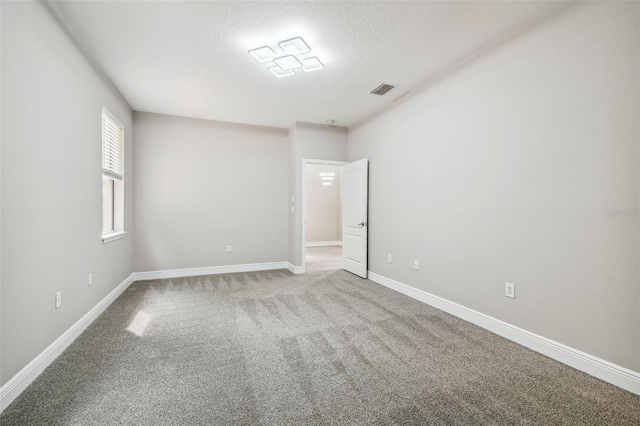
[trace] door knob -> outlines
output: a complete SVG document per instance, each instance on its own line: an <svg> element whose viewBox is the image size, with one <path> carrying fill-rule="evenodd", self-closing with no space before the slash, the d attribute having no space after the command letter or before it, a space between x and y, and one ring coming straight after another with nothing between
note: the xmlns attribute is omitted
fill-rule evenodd
<svg viewBox="0 0 640 426"><path fill-rule="evenodd" d="M360 228L364 226L367 226L367 223L366 222L362 222L357 224Z"/></svg>

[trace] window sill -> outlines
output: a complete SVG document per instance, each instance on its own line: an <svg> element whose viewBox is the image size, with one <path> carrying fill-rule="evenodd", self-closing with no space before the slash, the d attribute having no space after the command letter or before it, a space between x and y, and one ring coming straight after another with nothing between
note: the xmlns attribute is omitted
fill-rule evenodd
<svg viewBox="0 0 640 426"><path fill-rule="evenodd" d="M126 231L118 231L120 232L115 232L103 235L102 240L103 244L105 244L122 238L126 235Z"/></svg>

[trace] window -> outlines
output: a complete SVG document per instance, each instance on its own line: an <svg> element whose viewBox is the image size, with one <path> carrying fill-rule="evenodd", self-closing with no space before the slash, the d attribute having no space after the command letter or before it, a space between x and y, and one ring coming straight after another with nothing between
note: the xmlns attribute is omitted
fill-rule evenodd
<svg viewBox="0 0 640 426"><path fill-rule="evenodd" d="M124 237L124 127L109 111L103 107L102 118L102 188L103 208L102 231L102 239L105 243Z"/></svg>

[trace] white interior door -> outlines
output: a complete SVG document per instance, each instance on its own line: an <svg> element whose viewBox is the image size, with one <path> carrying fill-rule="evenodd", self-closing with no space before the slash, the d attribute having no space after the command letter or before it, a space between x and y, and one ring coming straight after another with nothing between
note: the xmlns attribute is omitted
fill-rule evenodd
<svg viewBox="0 0 640 426"><path fill-rule="evenodd" d="M368 159L363 159L344 165L343 170L343 183L344 187L343 198L343 269L367 279L367 252L368 236L367 232L368 226Z"/></svg>

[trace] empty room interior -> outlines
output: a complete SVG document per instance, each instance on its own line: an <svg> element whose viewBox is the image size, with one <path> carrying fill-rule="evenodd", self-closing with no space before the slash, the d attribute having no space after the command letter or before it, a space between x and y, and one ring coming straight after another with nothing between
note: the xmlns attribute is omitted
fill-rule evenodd
<svg viewBox="0 0 640 426"><path fill-rule="evenodd" d="M543 425L640 425L640 2L630 1L388 1L0 1L0 425Z"/></svg>

